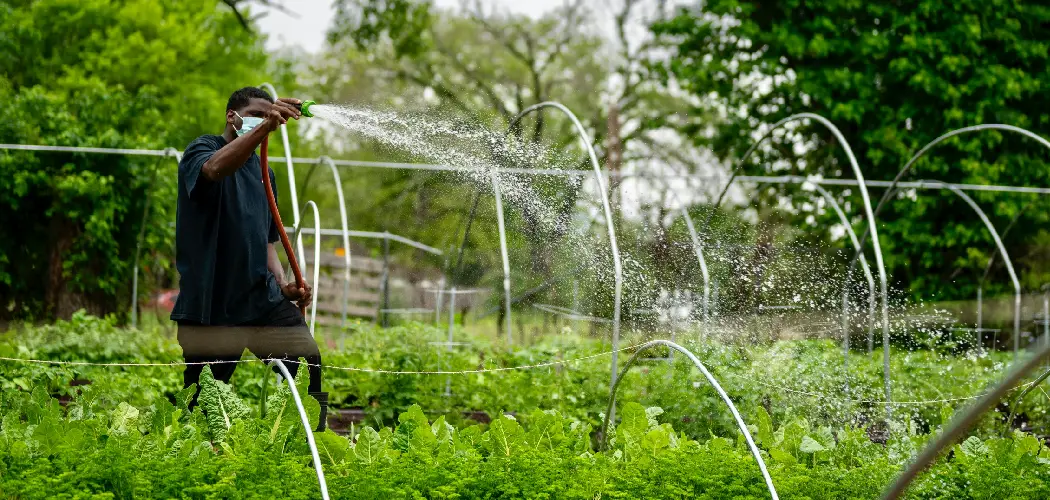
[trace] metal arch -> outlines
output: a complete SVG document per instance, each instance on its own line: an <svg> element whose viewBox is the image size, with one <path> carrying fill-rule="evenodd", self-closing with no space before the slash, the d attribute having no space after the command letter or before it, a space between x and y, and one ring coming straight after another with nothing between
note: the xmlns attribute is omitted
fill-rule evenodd
<svg viewBox="0 0 1050 500"><path fill-rule="evenodd" d="M926 145L913 156L898 173L891 183L887 191L880 200L876 208L876 216L897 187L901 178L909 172L917 161L926 155L933 147L950 138L967 133L985 130L999 130L1017 133L1033 139L1050 150L1050 142L1037 134L1026 129L1006 124L981 124L950 131L938 137ZM867 237L866 233L862 239Z"/></svg>
<svg viewBox="0 0 1050 500"><path fill-rule="evenodd" d="M346 231L350 236L357 238L380 239L388 239L425 252L435 255L443 255L443 251L408 238L388 232L360 231L353 230ZM321 229L319 234L323 236L341 236L343 231L335 229ZM309 228L305 228L301 230L302 234L317 234L316 230ZM296 229L291 227L286 227L286 231Z"/></svg>
<svg viewBox="0 0 1050 500"><path fill-rule="evenodd" d="M1014 360L1016 361L1019 355L1020 321L1021 310L1022 290L1020 283L1006 248L1002 241L998 232L984 211L971 197L957 187L947 186L945 187L961 198L975 211L990 233L1003 259L1015 290L1014 305ZM943 184L938 180L925 180L921 182L932 184ZM894 192L887 192L892 196Z"/></svg>
<svg viewBox="0 0 1050 500"><path fill-rule="evenodd" d="M511 277L504 215L501 191L498 176L496 172L491 172L491 179L495 202L499 235L501 257L503 270L503 280L505 316L504 324L506 339L508 344L513 344L512 331L511 324L512 320L511 315Z"/></svg>
<svg viewBox="0 0 1050 500"><path fill-rule="evenodd" d="M977 306L978 310L978 319L977 323L978 335L980 335L980 329L983 327L981 319L982 304L983 298L983 286L989 275L996 259L998 255L993 253L990 257L983 274L978 283L978 302ZM1001 234L1000 237L1004 238L1011 230L1030 207L1034 205L1037 200L1033 199L1020 210L1011 220Z"/></svg>
<svg viewBox="0 0 1050 500"><path fill-rule="evenodd" d="M706 326L709 314L710 292L710 276L703 250L703 244L699 237L691 216L688 211L688 207L683 203L681 210L682 215L686 223L687 230L690 236L691 242L700 267L703 280L703 290L701 308L701 315L702 327L701 335L706 337ZM671 197L677 201L682 202L672 190L667 190Z"/></svg>
<svg viewBox="0 0 1050 500"><path fill-rule="evenodd" d="M762 142L781 126L787 123L804 119L815 120L828 128L845 152L855 175L863 202L868 226L868 231L873 235L872 241L880 283L881 314L883 335L883 364L884 386L887 415L892 411L891 400L890 361L888 297L887 295L888 281L882 252L878 237L875 214L873 210L866 183L853 151L839 129L827 119L819 115L811 113L799 113L778 121L757 141L748 149L733 169L730 179L720 194L717 201L705 223L704 230L707 231L711 220L729 188L746 161ZM852 270L851 264L847 277ZM859 242L863 245L864 239Z"/></svg>
<svg viewBox="0 0 1050 500"><path fill-rule="evenodd" d="M960 415L959 414L944 426L943 430L934 441L926 445L917 457L898 477L896 481L885 489L882 498L886 500L893 500L901 497L906 491L911 482L923 471L933 464L946 448L952 445L969 429L973 426L984 413L991 409L1029 373L1041 365L1050 355L1050 344L1046 344L1022 365L1008 373L1004 379L992 388Z"/></svg>
<svg viewBox="0 0 1050 500"><path fill-rule="evenodd" d="M305 206L312 208L314 219L314 244L313 281L313 290L310 307L311 311L311 315L309 327L312 334L316 334L315 330L316 310L318 292L317 288L318 286L320 263L320 236L316 236L320 233L320 221L318 208L314 201L310 200L306 202ZM302 230L301 224L294 227L294 236L297 240L301 238ZM305 259L299 262L305 263Z"/></svg>
<svg viewBox="0 0 1050 500"><path fill-rule="evenodd" d="M572 111L558 102L546 101L528 107L520 112L510 121L509 128L511 128L526 115L532 112L550 107L557 109L566 115L572 122L577 132L580 144L587 153L593 168L604 213L613 261L614 269L614 307L612 327L612 338L611 377L615 380L617 372L621 310L622 281L623 277L621 260L616 237L612 212L605 182L599 162L590 137L581 123Z"/></svg>
<svg viewBox="0 0 1050 500"><path fill-rule="evenodd" d="M858 239L850 221L835 197L822 186L814 184L815 188L833 208L844 227L856 252L859 252L861 265L869 288L869 324L868 351L872 352L872 333L876 291L874 280ZM848 368L849 347L848 316L849 274L846 273L846 283L843 289L843 296L842 327L844 339L844 373Z"/></svg>
<svg viewBox="0 0 1050 500"><path fill-rule="evenodd" d="M703 252L703 245L698 235L687 207L683 207L682 214L685 220L686 224L701 271L704 282L703 284L702 307L701 306L702 322L705 327L702 331L702 335L706 335L706 326L709 314L710 282L709 272Z"/></svg>
<svg viewBox="0 0 1050 500"><path fill-rule="evenodd" d="M1050 150L1050 142L1035 133L1019 127L1005 124L981 124L953 130L943 134L927 144L914 155L909 160L892 181L876 206L872 220L880 214L885 205L900 186L900 181L912 168L917 161L923 157L935 146L948 139L958 135L985 130L998 130L1017 133L1035 140ZM860 238L862 245L868 239L869 231L867 228ZM938 182L937 184L943 188L954 187L959 190L960 186ZM850 264L850 270L854 266L857 260L856 254ZM869 224L869 229L875 229L875 224ZM873 240L877 241L877 234Z"/></svg>
<svg viewBox="0 0 1050 500"><path fill-rule="evenodd" d="M289 371L281 359L271 359L270 363L277 366L288 385L293 397L294 402L297 407L311 453L314 466L323 500L328 500L329 496L326 482L317 447L313 435L313 430L309 424L309 420L297 389L294 384L294 380Z"/></svg>
<svg viewBox="0 0 1050 500"><path fill-rule="evenodd" d="M280 128L285 158L287 165L287 177L289 186L291 203L293 211L293 225L299 225L300 221L300 211L298 205L298 199L294 171L294 166L286 124L281 124ZM267 82L263 82L259 87L272 95L275 100L279 98L274 86ZM297 237L296 241L299 261L304 262L304 248L301 238Z"/></svg>
<svg viewBox="0 0 1050 500"><path fill-rule="evenodd" d="M732 414L750 450L758 465L771 496L775 500L779 498L760 451L755 443L749 430L732 401L722 388L718 382L699 359L689 350L673 342L666 340L652 340L639 346L623 366L623 370L614 380L607 411L601 429L602 442L600 448L604 449L608 442L608 426L614 412L616 397L616 391L623 377L636 361L641 353L651 347L662 345L680 352L686 356L701 372L716 391L727 406Z"/></svg>
<svg viewBox="0 0 1050 500"><path fill-rule="evenodd" d="M343 291L341 327L345 327L348 313L348 304L349 290L351 275L351 260L352 260L349 236L348 222L345 199L339 174L337 168L330 157L326 156L319 157L320 162L329 166L332 173L337 193L341 222L344 251L344 261L345 266ZM316 237L319 241L320 233ZM317 282L315 278L315 287Z"/></svg>

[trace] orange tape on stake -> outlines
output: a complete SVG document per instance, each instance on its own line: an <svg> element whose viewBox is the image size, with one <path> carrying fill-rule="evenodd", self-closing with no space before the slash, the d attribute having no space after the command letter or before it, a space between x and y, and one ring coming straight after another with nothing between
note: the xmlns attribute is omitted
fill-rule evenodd
<svg viewBox="0 0 1050 500"><path fill-rule="evenodd" d="M304 280L289 239L280 216L269 175L268 160L268 135L262 140L260 154L262 179L268 200L271 214L276 225L284 248L292 269L297 285L301 289L305 289ZM306 305L301 305L301 311L305 319L306 309Z"/></svg>

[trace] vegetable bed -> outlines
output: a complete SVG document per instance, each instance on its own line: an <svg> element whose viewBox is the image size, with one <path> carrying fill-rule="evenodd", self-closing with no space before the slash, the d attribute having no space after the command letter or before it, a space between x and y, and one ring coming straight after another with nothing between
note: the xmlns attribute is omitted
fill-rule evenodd
<svg viewBox="0 0 1050 500"><path fill-rule="evenodd" d="M622 385L618 426L610 433L608 449L601 449L598 429L607 399L608 357L599 356L558 366L453 376L451 396L444 396L445 375L397 375L326 369L325 385L335 406L358 408L364 423L347 422L347 437L330 431L315 434L332 498L765 498L769 496L756 464L714 393L687 364L658 362L636 369ZM200 406L189 412L178 366L127 367L61 366L0 361L0 498L319 498L319 491L303 429L286 388L270 385L265 414L260 409L266 368L257 362L242 363L230 387L204 375ZM816 340L746 347L710 344L692 346L742 409L782 498L875 498L961 402L900 406L895 421L881 422L881 405L836 399L877 399L881 374L878 357L856 352L851 360L851 394L841 391L841 353L835 345ZM915 483L909 494L918 498L1050 498L1050 451L1036 435L1007 427L1001 415L991 413L976 431ZM448 354L427 344L442 334L424 325L385 330L358 328L348 333L342 352L324 352L326 365L409 370L493 368L591 356L607 350L598 340L555 336L515 350L474 338L470 348ZM0 356L102 363L167 362L180 359L177 344L158 331L121 330L108 320L80 315L68 322L10 332L0 338ZM916 400L972 396L1001 373L1008 354L952 356L929 351L894 352L895 395ZM1046 399L1030 396L1016 406L1027 426L1044 427ZM308 414L316 419L318 403L307 396Z"/></svg>

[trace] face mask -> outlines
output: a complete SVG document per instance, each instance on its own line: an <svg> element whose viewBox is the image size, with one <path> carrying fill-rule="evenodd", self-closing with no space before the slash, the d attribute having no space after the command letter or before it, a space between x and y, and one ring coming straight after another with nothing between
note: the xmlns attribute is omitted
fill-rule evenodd
<svg viewBox="0 0 1050 500"><path fill-rule="evenodd" d="M236 131L236 136L241 136L248 133L263 122L263 118L257 117L241 117L235 110L235 115L242 119L242 127Z"/></svg>

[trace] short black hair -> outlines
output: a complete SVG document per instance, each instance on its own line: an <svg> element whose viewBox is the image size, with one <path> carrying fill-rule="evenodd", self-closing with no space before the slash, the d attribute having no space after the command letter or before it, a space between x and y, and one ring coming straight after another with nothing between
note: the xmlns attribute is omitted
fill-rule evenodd
<svg viewBox="0 0 1050 500"><path fill-rule="evenodd" d="M273 97L265 91L257 87L244 87L233 92L228 101L227 110L231 109L236 110L248 106L251 99L256 98L266 100L272 104L274 101Z"/></svg>

